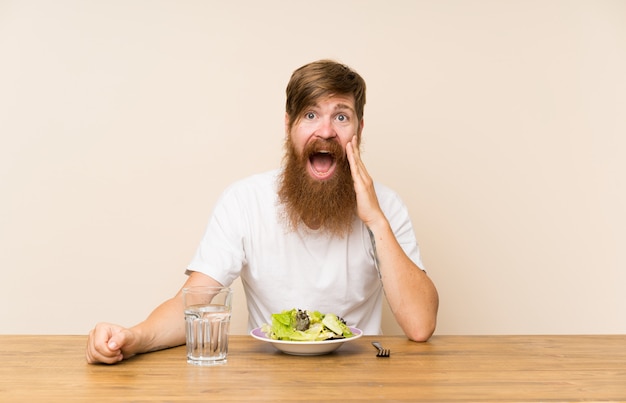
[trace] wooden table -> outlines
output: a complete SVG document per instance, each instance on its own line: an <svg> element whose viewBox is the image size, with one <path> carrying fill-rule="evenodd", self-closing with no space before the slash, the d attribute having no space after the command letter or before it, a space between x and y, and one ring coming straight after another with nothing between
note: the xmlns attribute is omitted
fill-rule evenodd
<svg viewBox="0 0 626 403"><path fill-rule="evenodd" d="M536 401L626 401L626 335L586 336L436 336L426 343L412 342L403 337L363 337L348 343L332 354L312 357L289 356L277 351L270 345L247 336L231 336L229 357L226 366L198 367L187 365L184 346L138 356L117 365L87 365L84 358L85 336L0 336L0 402L25 401L198 401L205 400L228 401L375 401L438 402L472 401L491 402ZM369 343L376 339L392 350L391 358L375 358L375 350Z"/></svg>

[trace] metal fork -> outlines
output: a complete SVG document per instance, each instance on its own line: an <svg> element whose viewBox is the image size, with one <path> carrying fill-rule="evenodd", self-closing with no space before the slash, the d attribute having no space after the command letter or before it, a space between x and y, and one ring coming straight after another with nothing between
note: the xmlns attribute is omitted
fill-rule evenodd
<svg viewBox="0 0 626 403"><path fill-rule="evenodd" d="M378 351L376 355L378 357L383 357L385 358L390 356L390 350L388 349L383 348L381 344L380 343L375 341L376 342L372 342L372 344Z"/></svg>

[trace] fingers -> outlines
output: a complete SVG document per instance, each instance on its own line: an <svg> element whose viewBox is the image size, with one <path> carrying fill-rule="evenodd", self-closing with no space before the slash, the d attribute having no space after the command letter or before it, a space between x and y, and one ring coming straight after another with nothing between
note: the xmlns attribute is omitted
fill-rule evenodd
<svg viewBox="0 0 626 403"><path fill-rule="evenodd" d="M122 350L126 342L126 334L127 330L119 326L105 323L99 323L94 329L90 331L87 343L86 354L86 359L89 364L100 363L104 363L111 364L119 362L124 358Z"/></svg>
<svg viewBox="0 0 626 403"><path fill-rule="evenodd" d="M356 142L356 136L354 136L351 141L347 143L346 151L351 169L354 176L354 172L357 168L357 163L360 163L360 156L358 147L355 146Z"/></svg>
<svg viewBox="0 0 626 403"><path fill-rule="evenodd" d="M352 140L348 143L347 148L347 152L348 160L350 164L351 172L355 185L357 191L364 186L367 186L371 181L371 179L360 156L360 151L358 145L356 136L354 136Z"/></svg>
<svg viewBox="0 0 626 403"><path fill-rule="evenodd" d="M358 193L362 192L368 194L374 192L373 185L373 181L368 172L361 158L356 136L347 144L347 153L356 192Z"/></svg>
<svg viewBox="0 0 626 403"><path fill-rule="evenodd" d="M357 213L367 226L385 215L380 209L373 181L366 168L361 158L356 135L347 145L346 150L351 169L351 173L357 198Z"/></svg>

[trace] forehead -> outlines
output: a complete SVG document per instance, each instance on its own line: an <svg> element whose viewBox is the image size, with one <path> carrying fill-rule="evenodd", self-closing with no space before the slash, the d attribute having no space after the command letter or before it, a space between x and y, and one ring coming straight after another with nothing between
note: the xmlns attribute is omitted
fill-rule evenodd
<svg viewBox="0 0 626 403"><path fill-rule="evenodd" d="M338 110L346 110L355 111L355 103L353 95L331 95L321 98L317 99L314 104L310 105L310 107L314 107L327 109Z"/></svg>

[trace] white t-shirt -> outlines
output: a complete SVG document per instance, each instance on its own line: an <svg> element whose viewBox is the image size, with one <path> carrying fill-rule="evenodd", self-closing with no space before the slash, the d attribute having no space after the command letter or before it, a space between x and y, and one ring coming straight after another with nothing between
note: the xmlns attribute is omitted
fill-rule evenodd
<svg viewBox="0 0 626 403"><path fill-rule="evenodd" d="M352 233L342 238L336 237L304 227L297 231L289 231L281 216L277 193L280 170L275 170L246 178L231 185L223 193L217 203L200 244L187 270L203 272L227 287L240 275L245 290L249 315L248 324L249 330L271 322L271 314L294 308L304 309L336 314L345 319L348 325L358 327L366 334L380 334L383 291L379 276L375 266L373 249L367 228L360 219L355 218ZM377 183L375 187L380 205L404 251L419 267L423 267L407 209L395 192Z"/></svg>

